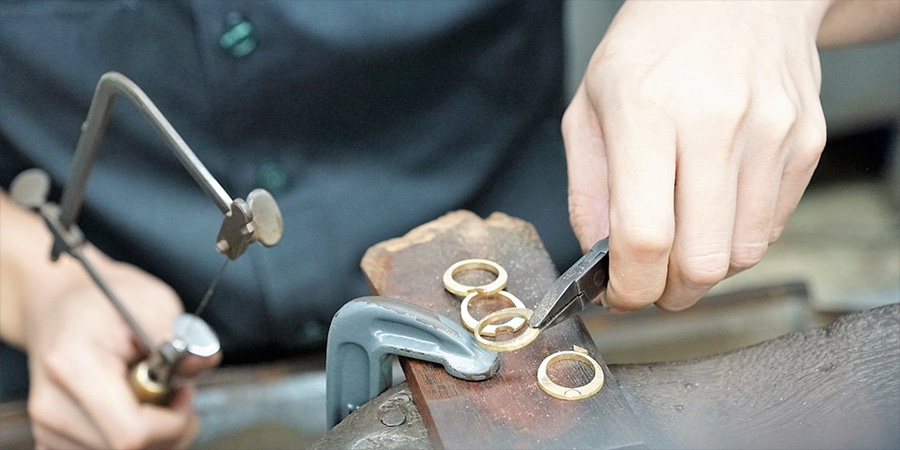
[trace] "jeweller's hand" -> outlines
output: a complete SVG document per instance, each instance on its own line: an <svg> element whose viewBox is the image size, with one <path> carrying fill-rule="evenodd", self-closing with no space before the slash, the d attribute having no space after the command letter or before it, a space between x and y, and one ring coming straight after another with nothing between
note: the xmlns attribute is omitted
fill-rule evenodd
<svg viewBox="0 0 900 450"><path fill-rule="evenodd" d="M691 306L719 280L757 264L771 242L777 240L810 179L825 142L825 121L819 100L820 70L815 42L818 26L828 7L828 2L628 2L622 7L593 56L583 80L562 121L569 172L569 204L572 226L585 250L605 236L610 236L610 276L604 304L618 310L633 310L655 303L664 309L677 310Z"/></svg>
<svg viewBox="0 0 900 450"><path fill-rule="evenodd" d="M192 389L189 382L180 387L170 406L165 408L139 403L132 392L127 379L128 368L142 356L130 329L76 261L64 254L56 264L46 258L52 238L37 215L16 205L0 191L0 227L3 231L0 235L0 300L3 339L26 350L29 357L31 383L28 407L37 448L132 448L155 447L170 448L186 446L196 433L197 419L191 405ZM171 288L135 267L113 261L91 246L85 246L85 254L126 302L127 306L154 341L160 342L171 336L171 322L181 311L181 304ZM213 358L206 367L192 367L186 375L196 374L218 363L218 358Z"/></svg>

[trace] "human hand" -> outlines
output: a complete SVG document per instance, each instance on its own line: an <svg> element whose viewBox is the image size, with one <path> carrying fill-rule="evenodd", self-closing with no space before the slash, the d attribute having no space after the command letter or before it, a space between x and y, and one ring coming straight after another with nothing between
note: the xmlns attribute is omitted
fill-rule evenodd
<svg viewBox="0 0 900 450"><path fill-rule="evenodd" d="M131 389L128 379L129 367L138 361L143 355L132 331L96 286L88 281L64 295L32 302L24 306L25 338L31 374L31 388L28 405L37 448L186 448L197 432L198 420L191 403L193 389L189 382L177 387L171 405L163 407L139 403ZM159 343L172 336L171 324L182 308L177 296L166 284L132 266L112 261L93 248L85 248L87 255L149 336ZM194 375L217 364L219 356L208 359L206 366L190 368L186 376ZM74 264L71 258L64 257L58 264Z"/></svg>
<svg viewBox="0 0 900 450"><path fill-rule="evenodd" d="M815 43L818 26L829 5L825 2L625 2L593 56L581 84L562 121L568 168L570 220L583 249L610 235L610 282L601 302L614 310L634 310L653 303L664 309L677 310L691 306L719 280L755 265L779 236L809 182L825 143L825 122L819 101L820 69Z"/></svg>

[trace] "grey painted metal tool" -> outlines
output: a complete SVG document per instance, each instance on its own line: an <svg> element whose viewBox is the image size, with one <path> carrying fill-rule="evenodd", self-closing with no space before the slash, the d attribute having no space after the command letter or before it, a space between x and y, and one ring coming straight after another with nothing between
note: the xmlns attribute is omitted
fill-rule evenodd
<svg viewBox="0 0 900 450"><path fill-rule="evenodd" d="M329 329L326 360L326 387L327 421L330 429L356 409L390 387L392 366L388 356L396 355L438 363L444 366L450 375L465 380L478 381L490 378L499 370L499 354L479 348L472 336L458 324L421 307L395 299L384 297L362 297L346 304L336 314Z"/></svg>
<svg viewBox="0 0 900 450"><path fill-rule="evenodd" d="M390 388L358 409L357 412L331 429L323 438L311 446L309 450L327 450L334 449L357 450L401 450L405 449L432 450L434 446L428 436L425 423L418 409L412 400L412 394L406 381Z"/></svg>

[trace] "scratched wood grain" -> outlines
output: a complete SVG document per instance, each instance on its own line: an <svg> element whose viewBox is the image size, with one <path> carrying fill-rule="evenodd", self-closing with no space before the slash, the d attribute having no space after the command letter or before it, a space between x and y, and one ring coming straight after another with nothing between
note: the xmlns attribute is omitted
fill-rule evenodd
<svg viewBox="0 0 900 450"><path fill-rule="evenodd" d="M620 392L607 386L592 398L576 401L566 401L553 398L543 392L536 382L537 367L547 355L578 345L587 349L598 362L603 362L580 319L569 321L543 332L531 345L519 350L502 354L499 373L485 382L468 382L451 377L439 365L413 360L401 359L401 364L435 447L452 449L571 448L625 447L641 445L642 437L628 403ZM555 279L557 273L534 228L524 221L497 213L484 220L470 212L456 211L415 229L403 237L384 242L370 249L360 264L374 292L414 303L459 322L460 299L444 290L442 280L443 272L455 262L469 258L488 258L501 264L509 273L508 291L519 297L527 307L533 308ZM584 374L572 373L568 378L558 373L562 384L585 378Z"/></svg>

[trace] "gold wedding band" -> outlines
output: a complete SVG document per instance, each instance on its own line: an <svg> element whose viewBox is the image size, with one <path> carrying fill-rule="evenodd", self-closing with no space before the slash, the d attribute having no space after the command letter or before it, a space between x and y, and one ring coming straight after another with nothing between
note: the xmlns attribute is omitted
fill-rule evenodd
<svg viewBox="0 0 900 450"><path fill-rule="evenodd" d="M446 290L454 294L461 296L466 296L472 292L480 292L486 294L496 294L506 288L508 277L506 270L497 263L486 259L467 259L456 263L450 266L445 272L443 276L443 282ZM459 273L468 270L484 270L492 273L496 275L496 279L489 283L483 285L473 286L463 284L458 282L454 277Z"/></svg>
<svg viewBox="0 0 900 450"><path fill-rule="evenodd" d="M483 335L484 329L495 322L506 319L515 318L521 318L527 321L534 312L526 308L506 308L494 312L484 317L474 328L473 332L478 345L485 349L500 352L516 350L526 346L534 340L540 332L539 329L528 326L520 335L508 340L502 341L494 341L485 339ZM498 327L496 331L499 332L512 329Z"/></svg>
<svg viewBox="0 0 900 450"><path fill-rule="evenodd" d="M586 398L591 396L598 392L603 386L604 382L604 376L603 371L599 363L588 355L587 350L578 346L574 346L574 351L561 351L553 354L544 359L539 367L537 375L538 379L538 383L542 390L553 397L565 400L576 400ZM551 364L561 360L573 360L581 362L593 369L594 373L593 379L585 385L577 387L569 387L561 386L552 381L547 374L547 369Z"/></svg>
<svg viewBox="0 0 900 450"><path fill-rule="evenodd" d="M477 299L493 297L499 298L508 302L511 307L524 309L525 305L516 297L512 294L506 291L501 291L497 294L486 294L481 292L473 291L468 294L461 303L460 310L461 319L465 327L470 331L474 331L478 321L468 311L470 304ZM496 336L498 332L507 329L514 333L519 330L526 324L526 319L519 316L502 323L487 325L481 331L481 336Z"/></svg>

